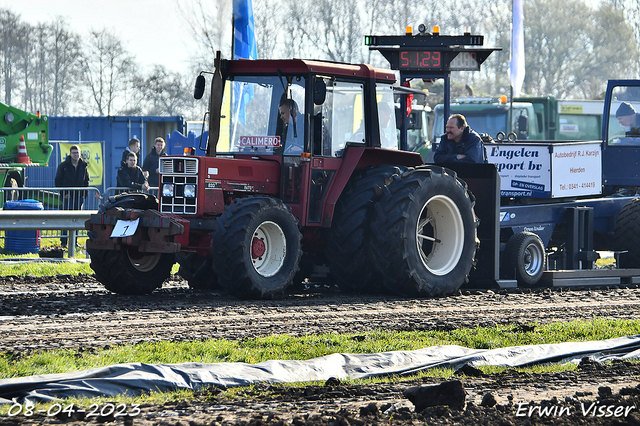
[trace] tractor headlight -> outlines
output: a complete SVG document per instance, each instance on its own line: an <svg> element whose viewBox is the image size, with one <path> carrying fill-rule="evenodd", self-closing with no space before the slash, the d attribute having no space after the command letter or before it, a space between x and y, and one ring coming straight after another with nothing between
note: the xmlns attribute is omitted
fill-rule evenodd
<svg viewBox="0 0 640 426"><path fill-rule="evenodd" d="M174 195L174 185L172 184L163 184L162 189L162 196L167 197L173 197Z"/></svg>
<svg viewBox="0 0 640 426"><path fill-rule="evenodd" d="M191 184L188 184L184 186L184 197L187 198L195 198L196 196L196 194L195 185Z"/></svg>

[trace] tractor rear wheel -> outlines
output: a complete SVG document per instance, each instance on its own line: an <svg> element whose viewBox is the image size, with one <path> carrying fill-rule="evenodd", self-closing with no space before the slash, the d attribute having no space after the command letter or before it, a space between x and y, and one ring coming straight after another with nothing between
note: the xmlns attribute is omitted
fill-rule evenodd
<svg viewBox="0 0 640 426"><path fill-rule="evenodd" d="M280 200L267 197L249 197L235 200L217 220L212 236L212 264L220 285L236 297L247 299L271 299L283 294L284 290L290 286L299 267L301 255L301 236L297 220L291 213L288 207Z"/></svg>
<svg viewBox="0 0 640 426"><path fill-rule="evenodd" d="M509 271L515 271L515 277L520 285L527 286L532 286L538 283L545 269L545 250L543 242L537 234L530 232L520 232L511 236L507 242L504 252L506 259L506 265Z"/></svg>
<svg viewBox="0 0 640 426"><path fill-rule="evenodd" d="M91 261L90 267L94 270L96 279L104 285L106 289L117 294L130 295L137 295L148 294L157 288L161 287L163 282L170 277L172 267L175 262L175 257L173 253L141 253L134 247L126 247L120 250L89 250Z"/></svg>
<svg viewBox="0 0 640 426"><path fill-rule="evenodd" d="M218 288L216 275L214 273L212 267L212 259L209 257L202 257L195 253L187 253L181 252L176 254L176 260L180 265L178 274L188 281L189 287L195 290L204 291L212 291Z"/></svg>
<svg viewBox="0 0 640 426"><path fill-rule="evenodd" d="M400 174L404 169L397 166L385 165L373 168L368 168L353 176L337 202L327 242L327 256L332 274L341 289L350 292L365 292L370 293L381 289L381 279L374 267L367 248L370 240L370 220L373 204L381 194L381 188L391 181L391 176Z"/></svg>
<svg viewBox="0 0 640 426"><path fill-rule="evenodd" d="M619 263L618 268L640 268L640 198L634 198L623 207L617 217L614 229L613 243L614 249L621 252L618 257Z"/></svg>
<svg viewBox="0 0 640 426"><path fill-rule="evenodd" d="M371 223L372 239L370 247L376 266L383 277L383 284L392 292L413 296L439 296L453 294L468 278L469 273L475 262L475 255L479 242L477 235L478 220L474 211L475 200L463 181L457 178L454 172L437 166L427 166L409 170L400 176L395 176L392 182L383 189L384 194L374 207L375 211Z"/></svg>

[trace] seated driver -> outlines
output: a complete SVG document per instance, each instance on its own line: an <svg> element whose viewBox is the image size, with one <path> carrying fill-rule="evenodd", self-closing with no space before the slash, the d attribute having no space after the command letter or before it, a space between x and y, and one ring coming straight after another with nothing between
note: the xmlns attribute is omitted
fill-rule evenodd
<svg viewBox="0 0 640 426"><path fill-rule="evenodd" d="M304 146L303 132L303 125L299 126L297 125L298 113L298 108L296 102L292 99L284 97L280 100L279 111L279 115L283 125L281 132L277 132L280 137L281 135L281 142L285 147L284 154L302 154Z"/></svg>

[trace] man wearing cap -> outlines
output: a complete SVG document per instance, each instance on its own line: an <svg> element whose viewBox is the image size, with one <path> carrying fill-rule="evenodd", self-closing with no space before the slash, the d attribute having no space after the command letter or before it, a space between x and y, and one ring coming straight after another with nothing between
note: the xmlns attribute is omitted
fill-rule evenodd
<svg viewBox="0 0 640 426"><path fill-rule="evenodd" d="M626 102L622 102L618 108L616 112L616 117L621 125L625 130L627 136L640 136L640 114L637 114L635 109L630 103Z"/></svg>

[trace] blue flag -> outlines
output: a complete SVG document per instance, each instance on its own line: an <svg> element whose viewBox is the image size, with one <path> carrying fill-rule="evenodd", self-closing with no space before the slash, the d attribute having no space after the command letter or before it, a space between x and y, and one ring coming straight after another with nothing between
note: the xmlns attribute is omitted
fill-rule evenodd
<svg viewBox="0 0 640 426"><path fill-rule="evenodd" d="M255 28L253 15L252 0L233 0L234 44L234 55L233 59L257 59L257 47L255 37Z"/></svg>
<svg viewBox="0 0 640 426"><path fill-rule="evenodd" d="M234 46L233 59L257 59L257 47L255 37L255 28L253 16L252 0L233 0L233 18ZM245 124L245 106L253 97L253 92L252 88L247 88L241 83L233 82L234 98L234 109L238 119L241 123Z"/></svg>

